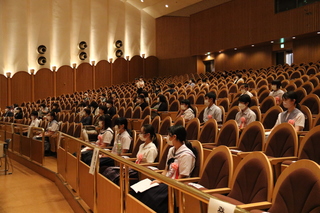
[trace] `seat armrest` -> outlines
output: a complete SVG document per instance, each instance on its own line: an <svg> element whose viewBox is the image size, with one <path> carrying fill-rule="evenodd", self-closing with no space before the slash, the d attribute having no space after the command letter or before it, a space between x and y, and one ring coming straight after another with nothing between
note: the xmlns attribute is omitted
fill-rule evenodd
<svg viewBox="0 0 320 213"><path fill-rule="evenodd" d="M250 154L251 153L253 152L238 152L237 155L242 158L243 158ZM258 152L262 152L260 151L255 151Z"/></svg>
<svg viewBox="0 0 320 213"><path fill-rule="evenodd" d="M138 159L136 158L127 158L125 159L133 162L134 162Z"/></svg>
<svg viewBox="0 0 320 213"><path fill-rule="evenodd" d="M139 165L147 167L148 166L158 167L159 165L159 163L157 162L155 163L143 163L139 164Z"/></svg>
<svg viewBox="0 0 320 213"><path fill-rule="evenodd" d="M186 178L176 179L177 181L182 182L196 182L200 180L200 177L192 177L190 178Z"/></svg>
<svg viewBox="0 0 320 213"><path fill-rule="evenodd" d="M248 211L255 209L269 209L271 207L272 203L267 201L262 201L264 202L259 202L246 204L238 205L238 207L244 209Z"/></svg>
<svg viewBox="0 0 320 213"><path fill-rule="evenodd" d="M203 190L204 193L213 194L215 193L222 194L230 193L231 189L227 187L225 188L211 189L209 189Z"/></svg>
<svg viewBox="0 0 320 213"><path fill-rule="evenodd" d="M275 165L284 161L289 160L295 161L299 159L298 158L294 156L290 157L286 157L272 158L273 157L269 158L270 163L273 165Z"/></svg>

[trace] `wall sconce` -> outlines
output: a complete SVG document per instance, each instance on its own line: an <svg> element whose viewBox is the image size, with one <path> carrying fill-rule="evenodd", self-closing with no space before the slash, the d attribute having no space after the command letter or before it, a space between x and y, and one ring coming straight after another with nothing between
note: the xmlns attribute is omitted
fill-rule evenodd
<svg viewBox="0 0 320 213"><path fill-rule="evenodd" d="M143 59L144 57L145 59L145 54L144 53L141 55Z"/></svg>
<svg viewBox="0 0 320 213"><path fill-rule="evenodd" d="M56 66L52 66L52 70L55 71L56 71Z"/></svg>
<svg viewBox="0 0 320 213"><path fill-rule="evenodd" d="M45 65L47 61L46 58L47 57L41 56L40 56L37 61L38 61L38 64L41 65Z"/></svg>
<svg viewBox="0 0 320 213"><path fill-rule="evenodd" d="M126 56L126 60L129 60L129 56Z"/></svg>
<svg viewBox="0 0 320 213"><path fill-rule="evenodd" d="M112 63L113 62L113 58L109 58L109 62Z"/></svg>
<svg viewBox="0 0 320 213"><path fill-rule="evenodd" d="M91 61L91 65L94 66L95 65L95 61L93 61L95 60Z"/></svg>
<svg viewBox="0 0 320 213"><path fill-rule="evenodd" d="M30 69L30 74L33 75L34 75L35 70L34 69Z"/></svg>
<svg viewBox="0 0 320 213"><path fill-rule="evenodd" d="M74 63L72 65L73 69L75 69L77 65L78 64Z"/></svg>
<svg viewBox="0 0 320 213"><path fill-rule="evenodd" d="M11 76L11 72L6 72L7 79L8 78L12 77Z"/></svg>

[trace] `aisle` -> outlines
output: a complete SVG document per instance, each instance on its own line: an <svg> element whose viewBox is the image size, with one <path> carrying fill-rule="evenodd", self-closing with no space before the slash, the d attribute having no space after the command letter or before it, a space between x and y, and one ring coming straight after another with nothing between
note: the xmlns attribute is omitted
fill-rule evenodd
<svg viewBox="0 0 320 213"><path fill-rule="evenodd" d="M31 170L16 162L12 160L13 164L13 174L9 175L4 175L3 171L0 174L0 213L21 213L19 212L27 213L50 212L69 213L73 212L71 208L67 202L54 183Z"/></svg>

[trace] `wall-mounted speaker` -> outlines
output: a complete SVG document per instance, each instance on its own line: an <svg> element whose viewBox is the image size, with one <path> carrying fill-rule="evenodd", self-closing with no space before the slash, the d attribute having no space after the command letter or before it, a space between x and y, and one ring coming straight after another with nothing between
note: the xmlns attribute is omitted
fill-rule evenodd
<svg viewBox="0 0 320 213"><path fill-rule="evenodd" d="M116 57L118 57L118 58L123 56L123 51L119 49L118 50L117 49L115 53Z"/></svg>
<svg viewBox="0 0 320 213"><path fill-rule="evenodd" d="M85 50L86 49L88 45L87 44L85 41L81 41L78 46L80 48L78 49Z"/></svg>
<svg viewBox="0 0 320 213"><path fill-rule="evenodd" d="M41 56L40 56L37 61L39 65L45 65L47 61L46 58L47 57Z"/></svg>
<svg viewBox="0 0 320 213"><path fill-rule="evenodd" d="M44 45L40 45L39 47L38 45L37 52L40 54L44 54L47 50L46 46Z"/></svg>
<svg viewBox="0 0 320 213"><path fill-rule="evenodd" d="M79 55L79 59L81 60L85 60L87 57L87 53L85 52L80 52Z"/></svg>
<svg viewBox="0 0 320 213"><path fill-rule="evenodd" d="M117 48L121 48L123 45L123 44L121 40L117 40L115 43L115 47Z"/></svg>

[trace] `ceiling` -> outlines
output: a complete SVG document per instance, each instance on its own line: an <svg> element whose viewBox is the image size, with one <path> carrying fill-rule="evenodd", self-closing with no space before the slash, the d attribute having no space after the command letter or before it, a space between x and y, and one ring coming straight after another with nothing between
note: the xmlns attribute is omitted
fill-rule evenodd
<svg viewBox="0 0 320 213"><path fill-rule="evenodd" d="M139 9L144 11L153 17L156 18L163 16L190 16L190 15L207 9L230 1L232 0L127 0L127 2L131 4L135 7Z"/></svg>

